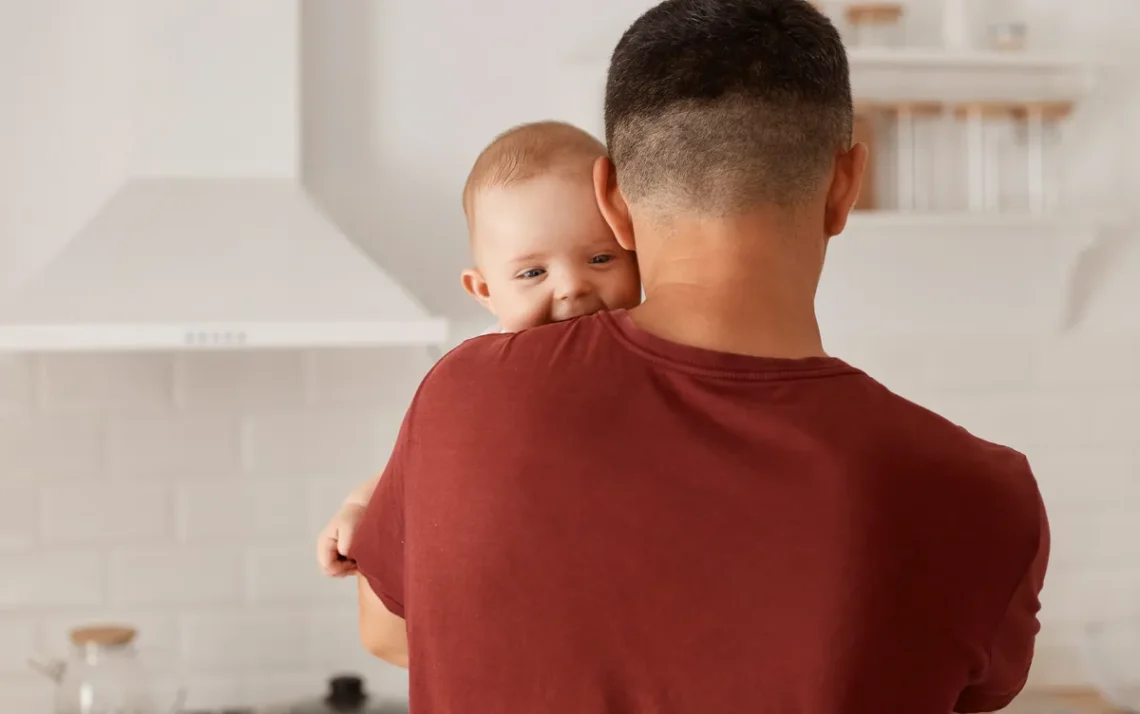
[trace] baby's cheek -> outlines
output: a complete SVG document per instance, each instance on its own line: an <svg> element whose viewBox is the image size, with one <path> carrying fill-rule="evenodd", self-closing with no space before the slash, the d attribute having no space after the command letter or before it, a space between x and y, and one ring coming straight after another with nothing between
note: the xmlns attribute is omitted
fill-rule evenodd
<svg viewBox="0 0 1140 714"><path fill-rule="evenodd" d="M546 324L551 323L549 300L541 299L537 296L518 296L518 300L513 304L509 315L502 316L501 321L503 330L509 332L516 332L521 330Z"/></svg>

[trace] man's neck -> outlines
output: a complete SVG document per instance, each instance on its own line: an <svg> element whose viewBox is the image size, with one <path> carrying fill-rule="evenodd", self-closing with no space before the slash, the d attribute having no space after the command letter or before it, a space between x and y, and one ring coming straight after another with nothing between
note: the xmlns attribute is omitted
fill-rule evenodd
<svg viewBox="0 0 1140 714"><path fill-rule="evenodd" d="M669 341L721 352L784 358L825 356L814 307L814 299L825 246L822 238L803 235L787 225L763 225L760 221L743 219L732 224L672 225L666 237L651 239L657 249L648 254L643 269L646 297L644 304L630 311L634 323L644 330Z"/></svg>

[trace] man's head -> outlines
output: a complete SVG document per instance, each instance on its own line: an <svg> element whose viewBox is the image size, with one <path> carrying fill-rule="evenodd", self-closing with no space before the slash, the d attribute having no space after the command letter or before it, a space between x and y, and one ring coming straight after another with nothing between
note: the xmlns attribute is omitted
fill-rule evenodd
<svg viewBox="0 0 1140 714"><path fill-rule="evenodd" d="M666 221L685 215L717 220L762 211L796 212L824 207L826 223L820 233L838 234L857 195L866 149L851 146L853 117L848 61L838 33L826 17L805 0L666 0L643 14L624 34L612 55L605 95L606 134L623 210ZM613 186L598 186L603 209L611 219L606 194ZM632 230L617 229L619 239L632 248Z"/></svg>
<svg viewBox="0 0 1140 714"><path fill-rule="evenodd" d="M592 181L594 161L606 155L605 147L588 133L562 122L542 122L518 126L500 135L479 155L466 182L463 199L476 267L463 272L463 287L498 318L503 330L512 331L608 309L631 307L640 302L640 286L635 258L619 246L597 207Z"/></svg>

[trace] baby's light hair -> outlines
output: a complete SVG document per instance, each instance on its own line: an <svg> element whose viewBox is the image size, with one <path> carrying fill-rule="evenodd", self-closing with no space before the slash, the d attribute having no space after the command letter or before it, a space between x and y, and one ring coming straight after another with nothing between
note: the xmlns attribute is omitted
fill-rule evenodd
<svg viewBox="0 0 1140 714"><path fill-rule="evenodd" d="M513 186L549 172L565 171L569 173L579 171L588 176L596 159L607 155L605 145L586 131L567 123L555 121L542 121L519 125L500 134L480 153L470 172L463 191L463 207L469 223L473 214L474 200L478 192L490 188Z"/></svg>

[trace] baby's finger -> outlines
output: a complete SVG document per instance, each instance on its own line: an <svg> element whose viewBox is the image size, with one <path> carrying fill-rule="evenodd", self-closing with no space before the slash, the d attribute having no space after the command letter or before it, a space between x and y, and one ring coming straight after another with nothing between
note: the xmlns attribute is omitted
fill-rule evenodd
<svg viewBox="0 0 1140 714"><path fill-rule="evenodd" d="M330 568L336 564L339 560L338 545L335 537L324 535L318 540L317 555L318 563L322 569L328 572Z"/></svg>
<svg viewBox="0 0 1140 714"><path fill-rule="evenodd" d="M342 558L347 558L351 548L352 543L353 533L351 530L345 530L340 533L336 546L337 552Z"/></svg>
<svg viewBox="0 0 1140 714"><path fill-rule="evenodd" d="M340 559L331 564L325 570L327 575L338 578L347 576L357 572L357 566L354 560Z"/></svg>

